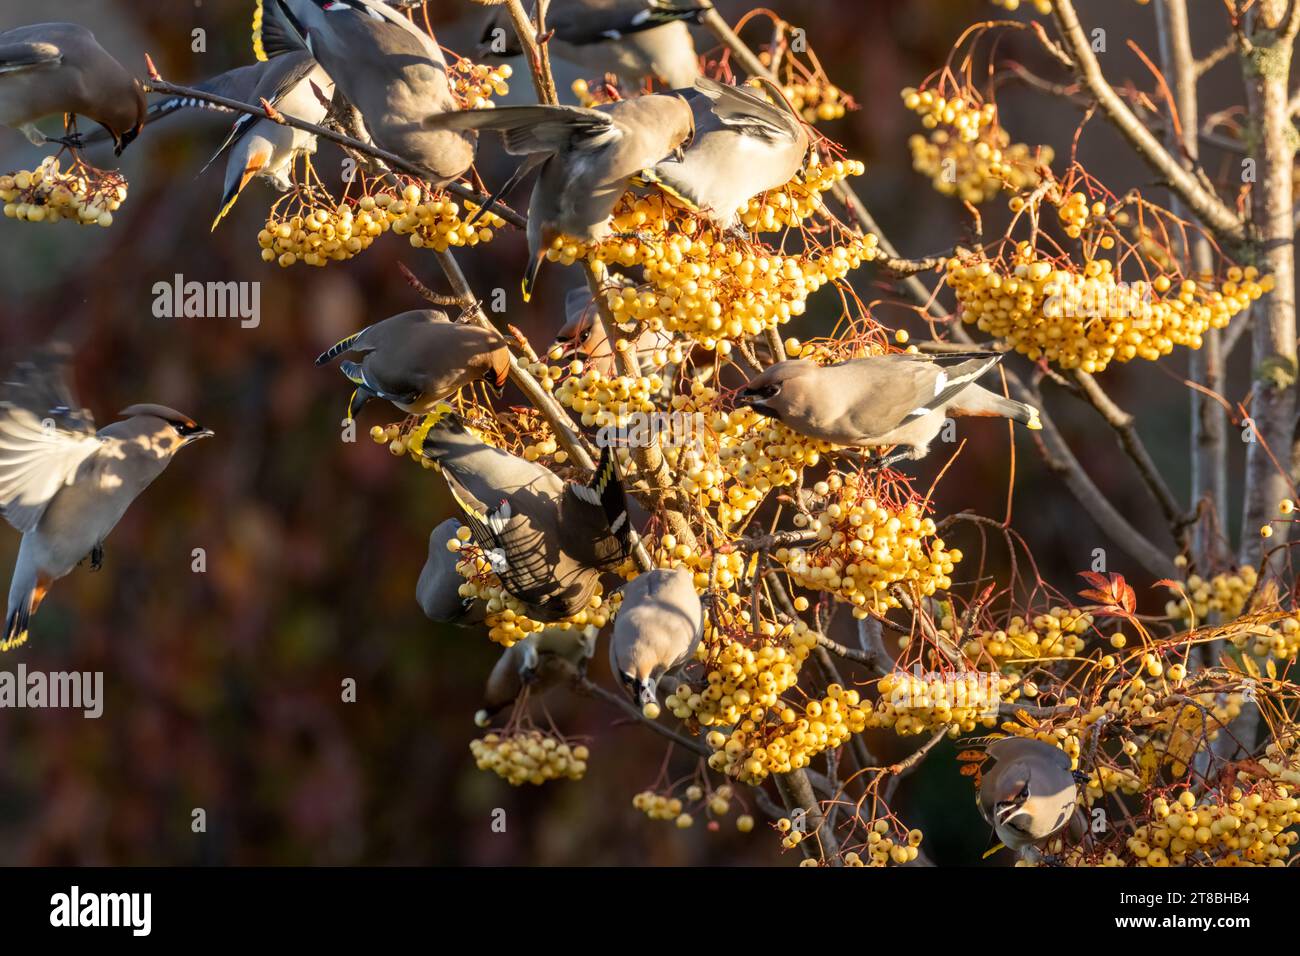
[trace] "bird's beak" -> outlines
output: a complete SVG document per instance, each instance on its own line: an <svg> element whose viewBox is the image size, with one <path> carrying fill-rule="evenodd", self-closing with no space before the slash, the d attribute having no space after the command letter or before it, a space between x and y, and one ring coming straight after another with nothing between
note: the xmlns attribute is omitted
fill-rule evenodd
<svg viewBox="0 0 1300 956"><path fill-rule="evenodd" d="M215 436L215 432L209 428L204 428L187 436L186 444L206 438L210 438Z"/></svg>
<svg viewBox="0 0 1300 956"><path fill-rule="evenodd" d="M635 686L637 697L636 701L638 705L643 706L657 703L654 682L648 678L644 678L637 681Z"/></svg>
<svg viewBox="0 0 1300 956"><path fill-rule="evenodd" d="M141 123L123 133L119 136L115 138L115 155L120 156L127 146L129 146L138 136L143 128L143 123Z"/></svg>

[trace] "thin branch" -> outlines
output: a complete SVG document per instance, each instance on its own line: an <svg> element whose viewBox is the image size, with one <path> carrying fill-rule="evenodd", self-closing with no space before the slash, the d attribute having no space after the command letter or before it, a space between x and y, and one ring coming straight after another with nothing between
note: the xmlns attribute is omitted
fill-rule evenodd
<svg viewBox="0 0 1300 956"><path fill-rule="evenodd" d="M434 182L429 172L400 156L325 127L313 124L281 112L268 103L256 106L193 88L170 83L155 75L143 85L145 92L162 93L196 99L260 118L270 119L280 124L305 131L345 148L380 161L390 168L428 182ZM452 182L438 187L458 197L483 205L489 198L462 183ZM519 228L526 228L526 218L497 202L493 208L494 213L507 222Z"/></svg>
<svg viewBox="0 0 1300 956"><path fill-rule="evenodd" d="M1146 125L1136 116L1106 79L1071 0L1057 0L1053 8L1064 46L1076 62L1076 73L1115 127L1121 132L1145 162L1164 178L1170 186L1209 228L1222 237L1240 243L1247 238L1246 225L1233 209L1205 187L1201 181L1164 147Z"/></svg>

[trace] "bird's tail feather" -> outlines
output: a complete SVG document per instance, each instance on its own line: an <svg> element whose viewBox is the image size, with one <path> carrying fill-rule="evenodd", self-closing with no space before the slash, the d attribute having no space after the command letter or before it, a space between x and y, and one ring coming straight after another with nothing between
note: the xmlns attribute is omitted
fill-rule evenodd
<svg viewBox="0 0 1300 956"><path fill-rule="evenodd" d="M34 589L23 594L7 617L5 634L0 643L0 652L6 652L16 648L27 642L30 618L36 604L40 602Z"/></svg>
<svg viewBox="0 0 1300 956"><path fill-rule="evenodd" d="M545 259L545 253L541 252L529 264L522 281L522 290L524 301L529 302L535 289L538 274Z"/></svg>
<svg viewBox="0 0 1300 956"><path fill-rule="evenodd" d="M323 353L316 358L315 365L319 367L325 365L342 354L351 350L352 346L362 334L358 332L348 336L336 343Z"/></svg>

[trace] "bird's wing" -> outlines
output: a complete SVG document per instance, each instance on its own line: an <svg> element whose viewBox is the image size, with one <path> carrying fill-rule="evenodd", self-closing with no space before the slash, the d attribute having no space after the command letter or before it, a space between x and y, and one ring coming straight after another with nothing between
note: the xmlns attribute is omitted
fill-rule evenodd
<svg viewBox="0 0 1300 956"><path fill-rule="evenodd" d="M52 497L73 479L82 463L104 445L96 435L92 418L74 402L64 376L64 359L56 352L17 366L0 389L0 513L13 527L24 533L35 527Z"/></svg>
<svg viewBox="0 0 1300 956"><path fill-rule="evenodd" d="M63 55L59 47L52 43L41 41L30 41L26 42L11 42L0 44L0 74L21 72L36 69L58 66L63 61Z"/></svg>
<svg viewBox="0 0 1300 956"><path fill-rule="evenodd" d="M562 6L553 13L548 13L546 26L562 41L575 46L618 40L623 37L658 27L679 20L698 21L710 7L706 5L673 2L669 0L616 0L604 5L573 3Z"/></svg>
<svg viewBox="0 0 1300 956"><path fill-rule="evenodd" d="M630 521L627 511L627 500L616 458L607 444L602 450L593 479L586 486L571 482L566 485L560 508L561 528L574 534L583 544L582 551L590 550L593 563L600 567L609 567L621 563L630 551Z"/></svg>
<svg viewBox="0 0 1300 956"><path fill-rule="evenodd" d="M263 99L275 106L291 91L311 74L317 64L310 54L303 51L296 51L274 58L258 75L255 82L243 89L243 97L230 94L220 94L252 104L258 103ZM235 120L228 135L205 165L205 169L254 127L263 118L242 112Z"/></svg>
<svg viewBox="0 0 1300 956"><path fill-rule="evenodd" d="M609 115L598 110L568 106L535 105L531 106L509 106L478 110L466 110L434 114L424 119L425 128L493 130L502 133L505 151L514 155L553 154L571 148L595 148L617 140L623 135Z"/></svg>
<svg viewBox="0 0 1300 956"><path fill-rule="evenodd" d="M792 142L804 135L800 123L789 111L772 104L756 92L747 88L726 85L705 77L696 80L695 88L712 102L712 111L725 126L765 139Z"/></svg>
<svg viewBox="0 0 1300 956"><path fill-rule="evenodd" d="M515 512L507 499L503 498L496 506L490 507L479 501L455 476L450 468L444 466L441 470L454 500L464 515L476 543L480 546L505 590L526 604L541 604L553 593L555 582L554 574L537 539L538 533L526 516Z"/></svg>
<svg viewBox="0 0 1300 956"><path fill-rule="evenodd" d="M933 363L941 366L941 371L935 381L933 396L914 409L904 418L903 423L923 417L936 409L942 409L955 397L1001 360L1002 353L991 353L977 357L969 357L960 353L955 357L948 357Z"/></svg>

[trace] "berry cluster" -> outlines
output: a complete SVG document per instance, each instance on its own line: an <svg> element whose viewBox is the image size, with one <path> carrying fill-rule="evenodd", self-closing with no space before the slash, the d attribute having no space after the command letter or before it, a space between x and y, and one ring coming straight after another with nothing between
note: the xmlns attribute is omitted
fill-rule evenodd
<svg viewBox="0 0 1300 956"><path fill-rule="evenodd" d="M889 587L905 581L927 596L950 587L953 566L963 558L959 549L948 549L942 539L935 537L935 523L914 500L899 505L875 497L870 479L851 473L844 476L834 474L813 489L826 503L815 512L795 515L795 525L815 533L818 541L807 548L782 548L773 554L800 587L829 592L853 606L855 617L865 617L869 610L878 613L899 605Z"/></svg>
<svg viewBox="0 0 1300 956"><path fill-rule="evenodd" d="M1032 359L1044 358L1064 368L1098 372L1112 361L1125 362L1138 357L1152 361L1171 352L1175 344L1199 349L1205 330L1221 328L1274 285L1270 277L1261 277L1253 267L1230 269L1223 284L1187 279L1176 281L1168 276L1122 283L1111 260L1090 259L1081 268L1068 261L1045 258L1028 242L1020 242L1007 260L990 259L980 252L955 255L947 264L947 282L955 291L962 320L1004 341Z"/></svg>
<svg viewBox="0 0 1300 956"><path fill-rule="evenodd" d="M452 91L458 100L462 109L490 108L495 105L491 97L505 97L508 93L508 81L513 71L510 65L491 66L474 63L462 57L450 66L450 78Z"/></svg>
<svg viewBox="0 0 1300 956"><path fill-rule="evenodd" d="M116 172L100 171L76 160L67 170L62 169L56 157L50 155L34 170L24 170L0 176L0 196L6 217L34 223L70 221L83 225L111 226L114 213L127 196L126 179Z"/></svg>
<svg viewBox="0 0 1300 956"><path fill-rule="evenodd" d="M398 235L409 236L410 245L415 248L430 248L437 252L444 252L453 247L473 246L491 241L496 231L507 225L506 221L492 212L485 213L471 225L468 221L480 207L468 201L463 208L446 193L439 191L428 192L412 182L403 188L399 196L388 200L385 211L390 218L392 231ZM389 194L381 193L375 197L377 201Z"/></svg>
<svg viewBox="0 0 1300 956"><path fill-rule="evenodd" d="M481 739L471 740L470 748L479 770L490 770L514 786L525 784L540 785L550 780L563 779L580 780L585 773L590 750L584 745L571 746L562 739L534 729L512 733L489 733Z"/></svg>

